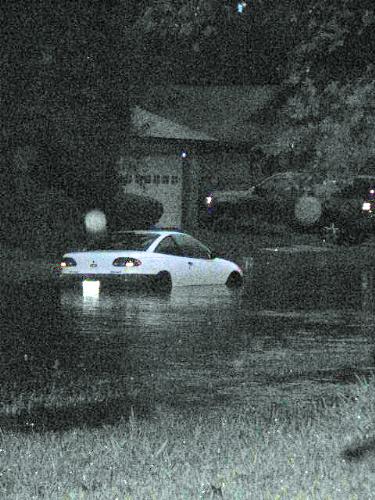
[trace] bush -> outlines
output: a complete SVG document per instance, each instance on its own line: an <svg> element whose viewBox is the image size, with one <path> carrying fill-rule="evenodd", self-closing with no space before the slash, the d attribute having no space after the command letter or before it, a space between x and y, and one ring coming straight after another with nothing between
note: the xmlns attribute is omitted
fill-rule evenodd
<svg viewBox="0 0 375 500"><path fill-rule="evenodd" d="M159 221L163 213L163 207L160 202L152 198L146 196L142 196L130 193L121 193L116 196L113 203L106 212L109 230L147 229Z"/></svg>
<svg viewBox="0 0 375 500"><path fill-rule="evenodd" d="M84 236L83 217L76 202L58 190L50 189L38 192L33 190L20 190L13 196L13 203L8 202L1 221L1 234L3 242L8 245L39 253L50 253L59 252L68 245L73 244Z"/></svg>

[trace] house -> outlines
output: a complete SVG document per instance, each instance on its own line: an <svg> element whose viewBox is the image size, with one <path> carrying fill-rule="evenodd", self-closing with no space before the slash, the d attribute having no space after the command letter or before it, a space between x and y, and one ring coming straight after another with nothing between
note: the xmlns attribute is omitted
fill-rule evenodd
<svg viewBox="0 0 375 500"><path fill-rule="evenodd" d="M194 227L198 222L201 201L204 193L211 189L223 187L245 189L250 186L262 176L272 173L276 168L273 164L273 148L277 150L277 144L272 143L273 128L275 124L275 103L279 97L279 88L273 86L218 87L161 86L150 89L136 101L132 109L131 136L124 146L118 165L123 181L123 191L154 197L163 203L164 213L159 222L160 226Z"/></svg>

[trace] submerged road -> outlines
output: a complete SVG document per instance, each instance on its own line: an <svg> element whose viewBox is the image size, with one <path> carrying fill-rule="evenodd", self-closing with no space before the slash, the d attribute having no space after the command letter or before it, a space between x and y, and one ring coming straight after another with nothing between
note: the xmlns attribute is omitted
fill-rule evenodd
<svg viewBox="0 0 375 500"><path fill-rule="evenodd" d="M206 407L246 404L257 412L258 405L307 400L325 396L338 384L355 382L357 375L371 374L374 366L374 265L372 249L334 249L305 245L267 246L235 256L246 272L246 282L242 291L231 291L223 287L197 287L175 288L168 296L135 291L117 290L105 291L96 297L85 297L81 291L58 291L51 280L41 285L30 280L1 287L2 324L0 341L2 402L6 401L19 391L46 394L50 391L60 393L62 402L66 397L90 400L116 399L137 402L144 407L160 406L169 408Z"/></svg>

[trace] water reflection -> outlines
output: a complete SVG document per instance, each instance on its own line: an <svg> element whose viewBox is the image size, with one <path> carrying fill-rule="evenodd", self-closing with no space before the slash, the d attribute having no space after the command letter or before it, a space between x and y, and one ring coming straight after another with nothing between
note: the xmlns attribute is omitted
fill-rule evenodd
<svg viewBox="0 0 375 500"><path fill-rule="evenodd" d="M11 285L2 284L0 291L1 317L0 355L1 363L0 379L3 388L10 384L17 384L24 389L40 388L44 386L50 378L57 364L62 366L67 361L66 356L67 350L71 351L69 362L74 359L75 348L74 343L74 337L64 336L64 330L60 309L59 294L57 288L51 283L42 287L38 284L25 282Z"/></svg>
<svg viewBox="0 0 375 500"><path fill-rule="evenodd" d="M85 302L80 294L68 293L62 296L62 303L68 312L76 310L82 333L90 336L126 338L132 376L132 390L152 404L162 401L171 405L198 404L229 404L229 401L270 397L264 387L314 380L316 384L354 379L354 373L362 373L372 367L372 336L368 335L374 324L371 271L351 267L350 273L338 269L327 256L309 258L295 254L292 260L280 262L279 256L256 261L244 291L234 292L224 287L195 287L175 288L169 296L126 291L103 292L95 303Z"/></svg>
<svg viewBox="0 0 375 500"><path fill-rule="evenodd" d="M91 280L84 280L82 284L82 290L83 298L86 300L91 301L96 300L99 298L100 290L100 281L98 280L93 281Z"/></svg>
<svg viewBox="0 0 375 500"><path fill-rule="evenodd" d="M190 328L193 324L192 319L197 320L201 315L206 319L217 311L227 310L234 312L239 306L239 297L241 292L231 291L225 286L198 286L196 287L182 287L174 288L170 294L161 294L145 291L113 289L101 292L96 298L86 297L81 290L63 290L61 297L61 304L65 311L79 311L84 318L98 315L102 318L111 318L116 317L118 321L124 320L128 325L135 322L145 327L159 327L163 330L167 324L169 328L173 322L180 327L186 320Z"/></svg>
<svg viewBox="0 0 375 500"><path fill-rule="evenodd" d="M101 335L82 335L83 330L74 313L66 314L63 308L59 289L52 280L42 283L28 282L8 284L3 283L0 290L1 324L0 347L0 422L1 428L39 429L62 429L77 425L99 425L103 422L113 421L129 413L134 402L129 400L127 383L130 367L126 342L122 336L118 343L114 334L111 342L100 342ZM113 380L117 381L117 391L110 392Z"/></svg>

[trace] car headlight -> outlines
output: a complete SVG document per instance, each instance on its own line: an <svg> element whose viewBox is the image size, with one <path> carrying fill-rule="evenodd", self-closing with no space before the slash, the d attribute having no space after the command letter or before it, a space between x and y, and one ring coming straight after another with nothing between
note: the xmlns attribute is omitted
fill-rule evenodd
<svg viewBox="0 0 375 500"><path fill-rule="evenodd" d="M371 203L369 202L363 202L362 206L362 210L367 212L371 211Z"/></svg>

